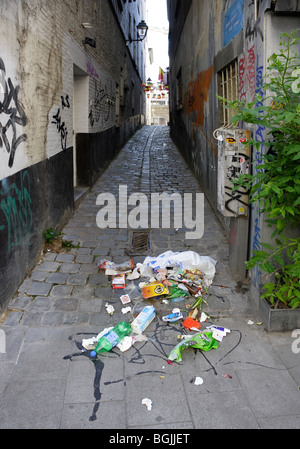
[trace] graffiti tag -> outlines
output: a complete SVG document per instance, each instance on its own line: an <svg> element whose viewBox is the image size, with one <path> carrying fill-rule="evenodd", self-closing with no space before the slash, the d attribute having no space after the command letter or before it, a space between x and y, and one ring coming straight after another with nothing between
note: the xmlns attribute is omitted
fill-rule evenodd
<svg viewBox="0 0 300 449"><path fill-rule="evenodd" d="M0 57L0 149L4 146L9 156L8 165L11 169L13 165L16 152L19 145L27 139L27 134L21 134L18 137L18 127L24 127L27 123L27 118L23 108L19 100L19 86L14 86L10 78L6 79L6 69L3 61Z"/></svg>
<svg viewBox="0 0 300 449"><path fill-rule="evenodd" d="M61 142L61 146L62 150L66 150L67 146L67 141L68 131L65 122L62 120L60 108L58 108L57 114L53 115L53 119L55 119L51 122L56 125L58 133L60 134ZM65 107L70 108L69 97L67 94L66 97L61 96L61 100L62 108L64 109Z"/></svg>
<svg viewBox="0 0 300 449"><path fill-rule="evenodd" d="M8 251L11 251L12 248L22 244L24 236L27 236L30 232L32 225L31 195L30 194L30 179L28 171L21 172L20 186L18 187L15 183L9 186L8 189L0 189L0 198L2 197L0 204L0 211L2 211L6 220ZM5 225L1 225L0 231L5 231Z"/></svg>

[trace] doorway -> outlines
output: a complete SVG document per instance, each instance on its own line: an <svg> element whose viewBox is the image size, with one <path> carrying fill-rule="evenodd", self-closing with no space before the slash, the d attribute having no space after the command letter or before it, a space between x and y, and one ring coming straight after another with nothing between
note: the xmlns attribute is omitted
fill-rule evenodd
<svg viewBox="0 0 300 449"><path fill-rule="evenodd" d="M74 188L80 189L80 184L78 181L78 164L77 159L78 147L78 143L77 134L88 134L89 127L88 123L89 109L88 98L89 100L89 75L83 70L74 64L73 67L73 182Z"/></svg>

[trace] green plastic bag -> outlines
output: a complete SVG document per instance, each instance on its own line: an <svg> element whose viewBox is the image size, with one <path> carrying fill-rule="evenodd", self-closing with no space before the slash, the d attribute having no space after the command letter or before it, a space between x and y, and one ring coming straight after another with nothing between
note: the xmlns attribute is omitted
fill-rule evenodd
<svg viewBox="0 0 300 449"><path fill-rule="evenodd" d="M218 343L216 339L212 337L212 332L201 332L190 337L182 341L175 346L171 352L168 358L169 362L170 361L182 362L182 357L181 352L188 347L196 348L206 352L212 349L218 349Z"/></svg>
<svg viewBox="0 0 300 449"><path fill-rule="evenodd" d="M190 294L190 293L183 290L179 288L175 285L168 287L169 291L169 296L168 294L167 299L173 299L175 298L189 296Z"/></svg>

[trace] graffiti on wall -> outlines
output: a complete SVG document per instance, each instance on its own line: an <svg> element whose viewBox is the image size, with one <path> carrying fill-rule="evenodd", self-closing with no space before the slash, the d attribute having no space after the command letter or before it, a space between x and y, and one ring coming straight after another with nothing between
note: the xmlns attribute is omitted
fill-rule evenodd
<svg viewBox="0 0 300 449"><path fill-rule="evenodd" d="M51 123L56 125L57 131L60 135L61 142L61 146L62 150L66 150L67 146L67 142L68 130L64 120L63 122L60 108L58 108L57 112L53 117L54 120ZM65 96L61 96L61 103L62 109L66 108L70 108L69 97L68 95Z"/></svg>
<svg viewBox="0 0 300 449"><path fill-rule="evenodd" d="M110 95L107 85L102 86L101 82L95 81L94 99L92 103L89 114L89 119L91 127L93 127L95 123L99 123L101 119L103 124L106 122L108 122L114 110L113 108L115 104L116 98Z"/></svg>
<svg viewBox="0 0 300 449"><path fill-rule="evenodd" d="M254 214L254 227L252 239L252 252L257 251L261 249L262 228L262 216L261 211L259 205L255 205L253 209ZM264 137L265 127L260 124L258 124L256 128L255 135L255 140L261 143L254 156L255 158L253 168L254 173L258 173L261 169L257 168L262 163L265 150ZM256 94L260 95L262 98L265 96L265 92L263 90L263 67L260 63L259 54L257 54L256 61ZM261 272L259 268L255 267L253 271L253 281L258 289L260 285ZM256 107L259 111L263 103L261 101L256 101Z"/></svg>
<svg viewBox="0 0 300 449"><path fill-rule="evenodd" d="M262 29L262 16L259 14L261 9L261 1L257 2L250 0L247 3L247 17L245 31L245 45L244 50L245 54L240 57L239 62L239 66L240 70L239 75L239 99L249 102L255 101L255 95L257 94L264 98L266 93L263 90L263 76L264 68L261 62L262 58L261 53L263 49L264 35ZM251 229L252 227L250 248L252 253L261 249L261 245L263 228L263 218L260 208L258 204L253 204L252 209ZM260 169L256 168L261 164L265 150L264 140L265 138L265 129L259 122L254 131L254 139L262 144L255 151L253 155L253 174L257 173ZM251 273L253 285L258 289L260 288L261 271L258 267L254 267ZM255 104L256 109L260 111L262 104L258 99Z"/></svg>
<svg viewBox="0 0 300 449"><path fill-rule="evenodd" d="M95 68L91 60L89 60L86 62L86 66L87 72L95 82L99 77L99 76L96 69Z"/></svg>
<svg viewBox="0 0 300 449"><path fill-rule="evenodd" d="M93 81L94 87L94 97L90 105L89 116L89 120L91 128L96 124L105 125L109 120L113 118L114 107L116 102L116 98L111 92L107 84L100 80L99 81L100 76L90 59L86 63L87 72Z"/></svg>
<svg viewBox="0 0 300 449"><path fill-rule="evenodd" d="M256 59L255 52L255 45L247 41L246 43L245 54L239 57L239 101L254 101L256 86L256 68L255 63Z"/></svg>
<svg viewBox="0 0 300 449"><path fill-rule="evenodd" d="M8 155L8 165L10 168L13 166L16 152L19 145L27 139L27 135L23 133L23 127L25 127L27 123L27 118L22 105L19 99L19 93L20 87L13 85L11 78L6 79L6 69L3 61L0 57L0 149L4 147Z"/></svg>
<svg viewBox="0 0 300 449"><path fill-rule="evenodd" d="M224 130L219 132L218 143L219 150L218 153L218 163L220 178L223 173L223 179L219 180L218 191L218 206L223 215L228 217L247 216L249 211L249 196L248 191L241 186L238 190L234 190L234 181L242 174L248 174L250 169L250 147L243 144L249 139L250 135L249 131L245 130Z"/></svg>
<svg viewBox="0 0 300 449"><path fill-rule="evenodd" d="M16 182L7 187L5 180L1 180L2 188L0 188L0 212L4 219L1 216L0 228L0 232L7 231L7 240L8 252L10 252L13 247L21 246L26 236L28 236L32 227L32 216L30 186L30 177L28 171L20 172L20 182L18 186Z"/></svg>

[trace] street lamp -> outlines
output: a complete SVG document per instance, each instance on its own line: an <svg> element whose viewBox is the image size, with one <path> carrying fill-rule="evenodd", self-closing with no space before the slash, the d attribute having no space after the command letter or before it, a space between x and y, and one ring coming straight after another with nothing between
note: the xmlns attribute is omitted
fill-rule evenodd
<svg viewBox="0 0 300 449"><path fill-rule="evenodd" d="M148 28L148 27L145 21L143 19L137 26L137 33L138 37L137 39L133 39L131 38L125 41L128 42L140 42L144 40L147 34Z"/></svg>

